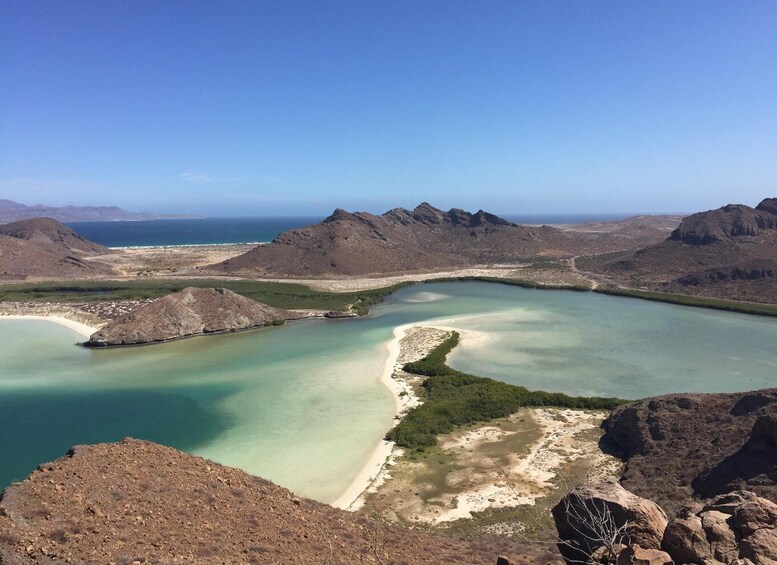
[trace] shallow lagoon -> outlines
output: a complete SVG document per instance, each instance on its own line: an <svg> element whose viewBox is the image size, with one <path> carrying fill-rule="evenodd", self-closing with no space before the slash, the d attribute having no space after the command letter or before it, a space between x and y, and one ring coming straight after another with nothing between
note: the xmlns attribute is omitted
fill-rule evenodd
<svg viewBox="0 0 777 565"><path fill-rule="evenodd" d="M735 391L777 386L777 319L698 309L603 295L565 291L540 291L488 283L435 283L405 288L374 308L368 319L302 322L239 334L198 338L149 347L95 351L73 346L79 337L69 329L44 321L0 320L0 486L22 478L39 463L59 457L73 444L117 440L127 435L154 440L258 474L308 496L327 502L335 499L349 485L393 419L393 400L379 380L394 326L425 321L462 329L462 341L449 363L462 370L533 388L566 392L635 398L678 391Z"/></svg>

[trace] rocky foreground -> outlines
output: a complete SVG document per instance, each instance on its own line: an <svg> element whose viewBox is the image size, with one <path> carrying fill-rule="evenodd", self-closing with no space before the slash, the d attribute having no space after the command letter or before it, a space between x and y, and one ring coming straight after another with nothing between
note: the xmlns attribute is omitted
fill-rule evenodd
<svg viewBox="0 0 777 565"><path fill-rule="evenodd" d="M137 345L168 341L203 334L237 331L250 328L283 323L285 320L298 319L305 316L298 313L272 307L245 297L227 289L188 287L179 292L162 297L118 318L91 335L85 345L91 347Z"/></svg>
<svg viewBox="0 0 777 565"><path fill-rule="evenodd" d="M676 394L647 399L617 408L605 422L603 446L628 460L620 483L635 494L657 501L671 516L683 507L699 499L706 500L736 490L752 491L762 497L777 502L777 388L746 393L718 394Z"/></svg>
<svg viewBox="0 0 777 565"><path fill-rule="evenodd" d="M663 510L655 503L625 490L616 481L607 481L585 485L573 490L552 509L559 536L559 549L569 563L616 563L620 565L774 565L777 561L777 504L748 491L734 491L713 499L706 504L695 503L685 508L678 518L669 521Z"/></svg>
<svg viewBox="0 0 777 565"><path fill-rule="evenodd" d="M74 447L67 456L39 467L26 480L7 488L0 499L0 563L7 565L66 563L133 563L400 564L456 563L470 565L496 563L498 554L509 554L511 563L558 563L560 558L537 548L497 539L462 540L386 524L293 495L290 491L243 472L149 442L127 439L122 442Z"/></svg>

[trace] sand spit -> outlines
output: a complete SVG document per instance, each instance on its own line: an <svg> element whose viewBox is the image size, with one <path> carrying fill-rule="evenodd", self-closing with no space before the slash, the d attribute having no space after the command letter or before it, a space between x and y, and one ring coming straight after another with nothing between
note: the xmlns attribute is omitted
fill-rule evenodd
<svg viewBox="0 0 777 565"><path fill-rule="evenodd" d="M399 422L404 414L420 403L416 388L420 386L421 378L401 370L405 363L417 360L427 355L450 335L450 331L428 327L421 327L409 324L396 327L393 333L393 338L388 345L388 354L380 380L393 394L395 402L395 424ZM361 505L361 496L368 489L375 486L376 481L382 480L387 465L391 465L404 451L392 442L382 440L352 483L346 490L332 505L340 509L357 510Z"/></svg>
<svg viewBox="0 0 777 565"><path fill-rule="evenodd" d="M341 509L373 511L391 520L432 526L472 517L474 513L533 504L561 487L558 480L565 480L571 467L575 474L615 475L619 470L619 462L601 452L598 447L599 428L606 412L543 408L539 409L523 409L509 417L485 425L466 428L440 437L439 452L428 458L419 458L387 442L382 442L352 485L334 504ZM397 411L396 422L409 410L420 404L417 392L424 378L403 372L402 365L426 355L450 335L454 328L435 325L408 325L395 328L381 381L394 393ZM461 340L478 339L477 332L465 332Z"/></svg>

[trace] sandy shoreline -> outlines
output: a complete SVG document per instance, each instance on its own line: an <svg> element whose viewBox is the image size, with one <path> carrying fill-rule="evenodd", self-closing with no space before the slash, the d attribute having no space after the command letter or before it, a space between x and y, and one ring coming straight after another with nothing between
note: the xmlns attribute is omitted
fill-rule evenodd
<svg viewBox="0 0 777 565"><path fill-rule="evenodd" d="M10 315L0 314L0 319L31 320L43 320L58 324L68 328L78 333L82 336L87 338L97 331L97 328L59 315Z"/></svg>
<svg viewBox="0 0 777 565"><path fill-rule="evenodd" d="M410 382L395 377L406 361L420 359L436 347L441 339L429 341L413 339L414 343L404 351L401 345L412 329L416 329L419 333L415 337L425 331L449 332L453 329L426 325L422 321L395 327L393 331L393 338L387 346L388 354L380 380L392 393L395 404L395 413L393 426L397 425L405 413L417 405L419 401L413 390ZM337 508L354 510L358 508L359 499L382 475L385 467L400 450L393 442L382 439L347 490L331 504Z"/></svg>
<svg viewBox="0 0 777 565"><path fill-rule="evenodd" d="M389 459L394 449L394 442L381 440L364 466L349 487L331 505L337 508L346 509L352 506L361 495L377 477ZM394 328L393 338L388 345L388 354L380 380L392 393L395 405L395 426L402 412L402 399L400 395L402 388L392 377L400 352L400 343L409 327L414 324L408 324Z"/></svg>

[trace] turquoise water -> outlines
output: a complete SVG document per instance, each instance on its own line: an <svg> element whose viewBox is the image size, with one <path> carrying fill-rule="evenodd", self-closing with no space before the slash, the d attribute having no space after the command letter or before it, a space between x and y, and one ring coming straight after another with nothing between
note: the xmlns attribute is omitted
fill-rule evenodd
<svg viewBox="0 0 777 565"><path fill-rule="evenodd" d="M777 320L586 293L532 290L488 283L436 283L405 288L374 309L368 319L301 322L234 335L212 336L141 348L90 351L73 345L81 337L48 321L0 320L0 486L25 477L37 464L61 456L72 444L119 440L126 435L158 441L266 477L301 494L328 502L335 500L355 476L393 420L393 401L379 380L394 326L425 321L461 329L463 340L449 361L459 369L545 390L635 398L680 391L735 391L777 386Z"/></svg>

